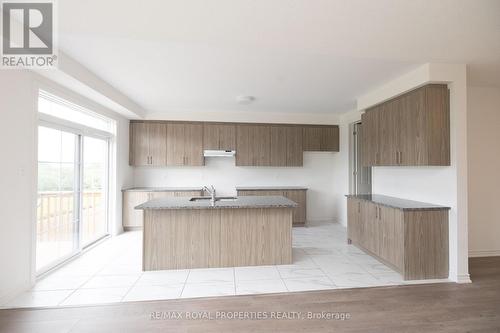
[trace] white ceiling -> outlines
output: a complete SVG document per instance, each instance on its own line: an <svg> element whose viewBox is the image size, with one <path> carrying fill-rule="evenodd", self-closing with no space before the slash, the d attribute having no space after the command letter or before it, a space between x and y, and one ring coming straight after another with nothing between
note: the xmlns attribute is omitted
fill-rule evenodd
<svg viewBox="0 0 500 333"><path fill-rule="evenodd" d="M344 112L354 108L356 97L425 62L468 63L471 84L500 86L500 0L494 0L186 0L156 0L142 1L108 0L65 0L58 2L60 48L116 88L150 112L195 111L235 111L321 113ZM237 105L235 98L240 95L254 95L258 101L249 105Z"/></svg>

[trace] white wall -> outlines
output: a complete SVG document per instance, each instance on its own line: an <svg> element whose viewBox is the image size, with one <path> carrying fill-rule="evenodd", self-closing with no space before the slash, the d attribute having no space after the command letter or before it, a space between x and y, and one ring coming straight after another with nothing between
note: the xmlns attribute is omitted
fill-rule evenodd
<svg viewBox="0 0 500 333"><path fill-rule="evenodd" d="M235 186L261 186L284 185L304 186L308 188L307 199L307 220L338 220L340 211L344 209L337 199L339 195L335 190L342 180L335 171L336 167L339 163L339 153L317 152L305 152L304 157L304 167L235 167L235 158L207 158L205 167L175 167L159 168L139 167L134 170L135 186L192 186L196 187L213 184L216 188L218 195L236 195Z"/></svg>
<svg viewBox="0 0 500 333"><path fill-rule="evenodd" d="M36 176L33 172L36 154L35 131L36 118L33 94L33 78L31 74L23 71L3 70L0 76L0 155L2 159L0 166L0 201L2 205L0 212L0 302L29 286L31 282L32 236L34 216L33 200Z"/></svg>
<svg viewBox="0 0 500 333"><path fill-rule="evenodd" d="M500 188L500 151L498 147L500 143L500 88L484 87L474 87L468 86L468 137L469 185L469 256L483 256L500 255L500 216L498 192Z"/></svg>
<svg viewBox="0 0 500 333"><path fill-rule="evenodd" d="M358 99L358 109L366 108L386 100L422 85L433 82L447 83L450 90L451 166L447 167L374 167L372 173L372 192L380 194L444 205L451 207L449 222L449 233L450 279L460 282L469 282L468 265L467 208L467 95L466 78L466 65L432 64L426 64L363 96Z"/></svg>
<svg viewBox="0 0 500 333"><path fill-rule="evenodd" d="M121 232L121 188L132 184L133 171L128 165L128 120L66 89L35 74L25 71L11 70L13 71L2 71L0 77L0 152L3 162L0 166L0 199L4 206L0 211L0 265L1 269L0 280L0 304L20 291L28 289L34 282L35 273L34 269L35 245L36 196L37 148L37 117L36 102L38 95L38 88L42 88L94 111L113 118L117 121L117 147L112 157L116 170L116 179L112 185L110 199L113 205L111 213L112 219L111 229L113 233Z"/></svg>

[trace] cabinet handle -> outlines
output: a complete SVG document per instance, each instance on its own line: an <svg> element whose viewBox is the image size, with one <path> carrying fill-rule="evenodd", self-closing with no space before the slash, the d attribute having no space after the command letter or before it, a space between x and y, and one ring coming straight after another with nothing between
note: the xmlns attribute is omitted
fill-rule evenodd
<svg viewBox="0 0 500 333"><path fill-rule="evenodd" d="M360 204L358 201L358 213L360 213Z"/></svg>
<svg viewBox="0 0 500 333"><path fill-rule="evenodd" d="M381 209L379 206L378 210L379 208L379 215L378 213L379 219L380 221L381 219Z"/></svg>
<svg viewBox="0 0 500 333"><path fill-rule="evenodd" d="M374 207L376 208L376 219L378 219L378 207Z"/></svg>
<svg viewBox="0 0 500 333"><path fill-rule="evenodd" d="M403 154L402 156L402 151L399 152L400 158L399 157L400 162L398 163L402 164L403 158L402 160Z"/></svg>
<svg viewBox="0 0 500 333"><path fill-rule="evenodd" d="M152 166L153 162L153 158L151 155L150 159L150 163Z"/></svg>
<svg viewBox="0 0 500 333"><path fill-rule="evenodd" d="M399 151L396 151L396 164L399 164Z"/></svg>

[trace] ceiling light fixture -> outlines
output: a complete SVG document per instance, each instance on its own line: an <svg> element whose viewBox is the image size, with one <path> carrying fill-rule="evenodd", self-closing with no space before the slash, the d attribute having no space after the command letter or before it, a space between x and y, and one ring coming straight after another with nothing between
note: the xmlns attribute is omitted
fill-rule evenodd
<svg viewBox="0 0 500 333"><path fill-rule="evenodd" d="M238 96L236 99L238 103L243 105L250 104L256 100L256 97L254 96Z"/></svg>

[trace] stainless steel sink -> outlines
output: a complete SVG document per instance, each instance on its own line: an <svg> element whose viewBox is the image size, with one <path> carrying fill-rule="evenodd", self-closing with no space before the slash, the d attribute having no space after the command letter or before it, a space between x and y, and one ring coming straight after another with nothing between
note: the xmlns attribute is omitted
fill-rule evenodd
<svg viewBox="0 0 500 333"><path fill-rule="evenodd" d="M237 197L215 197L215 201L234 201L238 199ZM188 200L194 202L199 201L210 201L211 199L211 197L193 197Z"/></svg>

